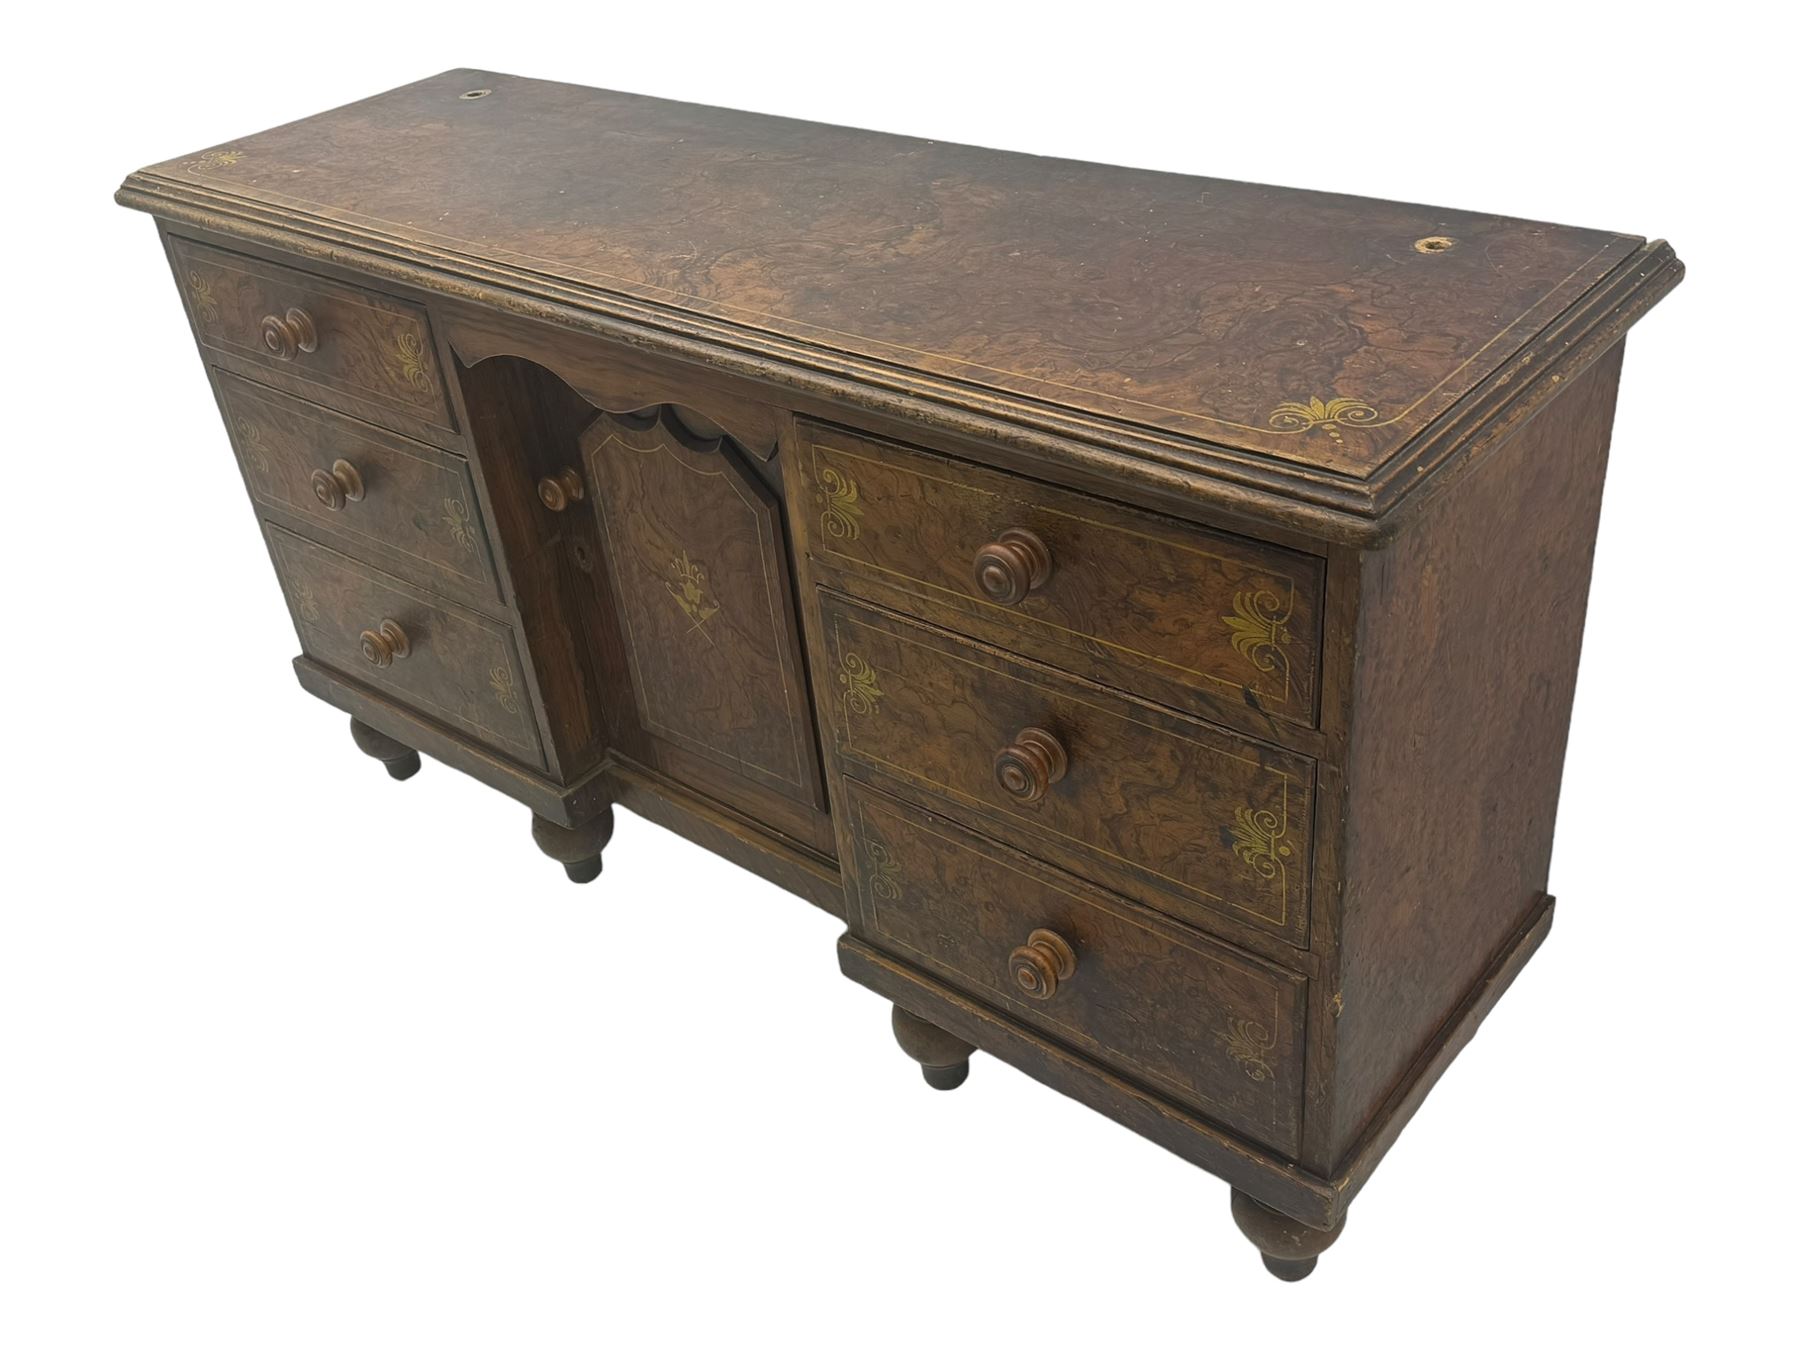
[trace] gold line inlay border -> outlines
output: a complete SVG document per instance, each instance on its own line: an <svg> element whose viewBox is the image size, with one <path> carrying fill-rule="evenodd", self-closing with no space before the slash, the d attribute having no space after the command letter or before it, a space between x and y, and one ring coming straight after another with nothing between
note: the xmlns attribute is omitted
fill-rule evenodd
<svg viewBox="0 0 1800 1350"><path fill-rule="evenodd" d="M888 809L885 816L912 830L967 853L1082 904L1103 909L1110 916L1190 952L1214 966L1231 969L1222 958L1171 933L1152 927L1110 906L1100 905L1091 897L1044 878L908 818L896 810ZM1235 1110L1230 1103L1200 1090L1198 1084L1185 1084L1106 1046L1078 1027L1054 1016L1043 1005L1026 1005L1001 989L998 995L1068 1033L1072 1039L1106 1053L1182 1094L1226 1110ZM969 979L966 973L915 947L882 926L872 897L860 883L858 889L870 903L871 929L932 966L959 979ZM1293 1059L1292 1035L1282 1036L1287 1025L1281 1017L1282 980L1262 976L1272 998L1271 1025L1284 1061ZM1265 1122L1272 1128L1281 1124L1282 1092L1263 1092L1270 1113ZM860 795L856 799L858 837L867 838L869 805ZM1243 966L1244 973L1253 977L1262 973ZM1272 1085L1279 1080L1273 1075L1266 1081Z"/></svg>
<svg viewBox="0 0 1800 1350"><path fill-rule="evenodd" d="M340 371L329 378L315 377L299 362L288 362L277 373L303 383L426 415L419 419L433 426L450 427L447 418L447 405L437 390L423 389L410 381L377 385L354 382ZM427 320L405 310L391 310L334 292L328 297L333 304L349 305L389 319L396 319L412 324L423 333L429 333ZM207 329L201 341L232 352L245 353L267 369L268 355L262 348L236 340L223 330ZM259 284L268 284L271 278L213 257L218 251L199 244L207 253L189 262L247 278ZM430 354L433 372L437 374L435 354L421 337L422 349ZM315 283L330 280L302 271L298 274ZM285 271L298 271L272 262L269 266ZM397 390L408 390L416 397L397 396Z"/></svg>
<svg viewBox="0 0 1800 1350"><path fill-rule="evenodd" d="M794 777L788 777L777 770L732 755L732 762L767 778L807 792L811 786L806 776L807 764L802 725L811 718L807 708L795 709L796 681L788 659L779 596L769 572L768 553L776 543L761 501L745 496L736 475L723 469L706 469L691 464L663 442L641 448L621 438L609 422L606 436L586 453L591 464L607 446L616 445L639 456L667 455L680 467L699 476L723 478L739 501L750 509L760 544L759 561L772 622L776 662L782 675L789 726L788 748L794 752ZM705 757L716 762L724 758L712 745L667 726L644 709L644 693L647 689L638 660L636 636L630 621L629 606L621 602L619 612L628 636L628 655L640 695L638 701L647 726L672 740L705 751ZM599 514L609 540L618 532L605 525L610 513L604 504ZM600 494L601 503L610 504L610 494ZM659 436L669 436L666 428L658 428Z"/></svg>
<svg viewBox="0 0 1800 1350"><path fill-rule="evenodd" d="M470 510L467 527L473 540L467 551L476 553L474 570L465 571L445 561L419 554L393 542L392 536L362 529L344 512L341 519L320 519L309 496L278 497L259 487L252 490L257 499L307 520L324 529L384 548L433 571L442 571L463 580L482 584L484 594L493 585L491 556L481 519ZM450 480L464 500L465 512L472 485L466 470L459 470L437 460L357 434L354 442L381 455L394 455L411 460ZM279 414L285 409L260 394L250 392L264 387L222 370L221 374L248 387L239 394L226 393L223 398L229 408L238 396ZM313 416L314 409L290 409L314 425L330 431L330 422ZM261 431L261 424L240 416L238 420ZM287 455L290 466L297 456ZM431 538L431 531L419 531ZM451 557L461 557L461 549Z"/></svg>
<svg viewBox="0 0 1800 1350"><path fill-rule="evenodd" d="M1104 846L997 807L991 800L975 796L856 745L847 724L840 728L844 748L865 761L953 798L979 812L1068 842L1083 850L1109 858L1132 872L1154 877L1186 893L1202 897L1219 906L1241 913L1286 936L1288 928L1289 898L1286 870L1280 872L1280 913L1273 925L1267 914L1108 850ZM992 669L923 642L863 623L841 612L832 616L832 635L835 651L843 652L843 640L839 625L844 623L987 673L996 674L1044 693L1046 687L1031 680ZM1289 775L1262 762L1210 746L1193 737L1176 736L1179 740L1278 777L1282 782L1281 807L1284 820L1289 818ZM1177 734L1074 695L1051 695L1168 737ZM1308 896L1311 888L1313 822L1309 817L1301 826L1305 843L1304 872Z"/></svg>
<svg viewBox="0 0 1800 1350"><path fill-rule="evenodd" d="M899 571L821 543L820 552L859 568L902 579L932 591L984 609L1005 614L1009 620L1022 619L1052 631L1099 645L1228 689L1250 693L1272 704L1287 705L1294 690L1291 668L1285 675L1279 696L1124 645L1083 630L1073 629L1013 607L1001 606L971 592L952 589L907 572ZM901 466L898 471L965 491L970 491L1077 521L1099 530L1110 530L1189 552L1196 556L1243 569L1248 576L1264 576L1287 583L1289 612L1297 604L1298 582L1284 572L1248 568L1243 561L1175 541L1166 540L1055 508L1041 508L1018 498ZM814 442L814 465L820 452L892 469L882 460ZM1307 667L1316 680L1317 655L1315 638L1308 634L1307 652L1312 659ZM1316 592L1311 616L1317 621ZM1078 651L1081 643L1070 644Z"/></svg>

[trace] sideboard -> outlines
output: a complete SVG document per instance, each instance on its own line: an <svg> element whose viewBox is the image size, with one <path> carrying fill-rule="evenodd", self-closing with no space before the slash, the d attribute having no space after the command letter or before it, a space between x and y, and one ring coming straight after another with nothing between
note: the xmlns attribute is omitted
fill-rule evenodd
<svg viewBox="0 0 1800 1350"><path fill-rule="evenodd" d="M1549 858L1625 332L1682 277L1669 246L1632 236L1412 205L1002 153L462 69L130 174L117 200L153 216L298 639L301 686L349 715L355 745L404 780L430 755L529 807L536 844L580 883L594 880L621 805L843 917L841 969L892 1003L895 1036L936 1089L961 1085L977 1047L1226 1180L1236 1221L1282 1279L1308 1275L1382 1155L1550 929Z"/></svg>

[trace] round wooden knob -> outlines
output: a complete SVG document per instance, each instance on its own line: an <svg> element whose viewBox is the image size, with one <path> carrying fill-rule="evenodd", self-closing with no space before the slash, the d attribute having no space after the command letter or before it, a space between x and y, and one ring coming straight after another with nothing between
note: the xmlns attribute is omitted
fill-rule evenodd
<svg viewBox="0 0 1800 1350"><path fill-rule="evenodd" d="M1014 528L1003 531L996 540L982 547L975 556L973 573L976 586L985 597L999 604L1017 605L1032 591L1042 586L1051 574L1052 562L1048 548L1041 538L1029 530Z"/></svg>
<svg viewBox="0 0 1800 1350"><path fill-rule="evenodd" d="M383 668L391 666L395 659L409 656L411 645L408 636L397 622L391 619L383 619L376 630L363 630L360 637L362 655L373 665Z"/></svg>
<svg viewBox="0 0 1800 1350"><path fill-rule="evenodd" d="M1076 955L1070 943L1060 935L1048 929L1037 929L1030 934L1025 944L1014 949L1009 959L1009 969L1016 987L1030 998L1045 1001L1055 995L1060 983L1071 978L1076 970Z"/></svg>
<svg viewBox="0 0 1800 1350"><path fill-rule="evenodd" d="M582 500L585 496L585 487L579 472L571 467L566 467L555 474L542 478L537 485L538 496L543 505L553 512L562 512L573 501Z"/></svg>
<svg viewBox="0 0 1800 1350"><path fill-rule="evenodd" d="M283 316L267 315L262 319L261 330L265 350L278 361L292 361L298 353L315 351L318 345L317 330L311 317L301 308L289 308Z"/></svg>
<svg viewBox="0 0 1800 1350"><path fill-rule="evenodd" d="M1063 778L1068 768L1068 753L1053 733L1040 727L1027 727L1016 735L1013 742L999 751L994 760L994 777L999 786L1017 801L1028 803L1041 799L1051 786Z"/></svg>
<svg viewBox="0 0 1800 1350"><path fill-rule="evenodd" d="M310 484L315 496L328 511L342 510L346 502L363 500L364 485L359 472L349 461L340 458L334 462L330 470L318 469L311 474Z"/></svg>

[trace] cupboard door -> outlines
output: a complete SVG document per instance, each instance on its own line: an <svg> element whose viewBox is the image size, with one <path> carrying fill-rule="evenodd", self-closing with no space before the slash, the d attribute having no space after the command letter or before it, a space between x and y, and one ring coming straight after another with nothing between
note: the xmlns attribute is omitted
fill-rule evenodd
<svg viewBox="0 0 1800 1350"><path fill-rule="evenodd" d="M696 778L694 759L817 809L825 804L801 657L779 503L727 437L708 441L695 436L666 409L650 417L602 415L585 431L580 444L591 482L628 657L639 720L647 735L677 750L659 765L675 777ZM691 787L740 799L709 776Z"/></svg>

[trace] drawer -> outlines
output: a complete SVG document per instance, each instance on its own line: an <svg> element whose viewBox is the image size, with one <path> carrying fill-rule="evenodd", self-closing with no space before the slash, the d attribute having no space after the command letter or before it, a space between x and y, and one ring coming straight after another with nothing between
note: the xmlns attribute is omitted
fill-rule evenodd
<svg viewBox="0 0 1800 1350"><path fill-rule="evenodd" d="M1244 720L1243 709L1310 727L1316 723L1323 562L1314 557L1115 505L1016 477L816 424L803 424L802 443L809 494L796 497L809 550L820 561L900 593L878 597L884 602L1096 680L1204 715Z"/></svg>
<svg viewBox="0 0 1800 1350"><path fill-rule="evenodd" d="M205 348L253 363L294 387L306 397L380 420L382 412L395 413L432 427L453 430L446 390L427 314L420 306L303 272L171 237L170 253L195 332Z"/></svg>
<svg viewBox="0 0 1800 1350"><path fill-rule="evenodd" d="M852 782L846 795L854 839L855 920L866 939L1025 1022L1036 1025L1169 1097L1181 1100L1244 1135L1292 1156L1299 1141L1305 978L1236 952L934 816Z"/></svg>
<svg viewBox="0 0 1800 1350"><path fill-rule="evenodd" d="M1141 702L829 592L821 596L827 669L819 683L833 690L834 747L846 772L884 775L929 793L948 812L1147 905L1202 926L1218 928L1222 920L1300 947L1306 942L1310 881L1314 763L1307 758Z"/></svg>
<svg viewBox="0 0 1800 1350"><path fill-rule="evenodd" d="M509 627L436 597L270 523L264 531L304 649L309 656L521 762L542 768L543 756L513 632Z"/></svg>
<svg viewBox="0 0 1800 1350"><path fill-rule="evenodd" d="M436 590L460 591L492 601L498 594L494 561L466 460L221 371L214 379L247 486L256 502L289 511L340 538L347 549Z"/></svg>

